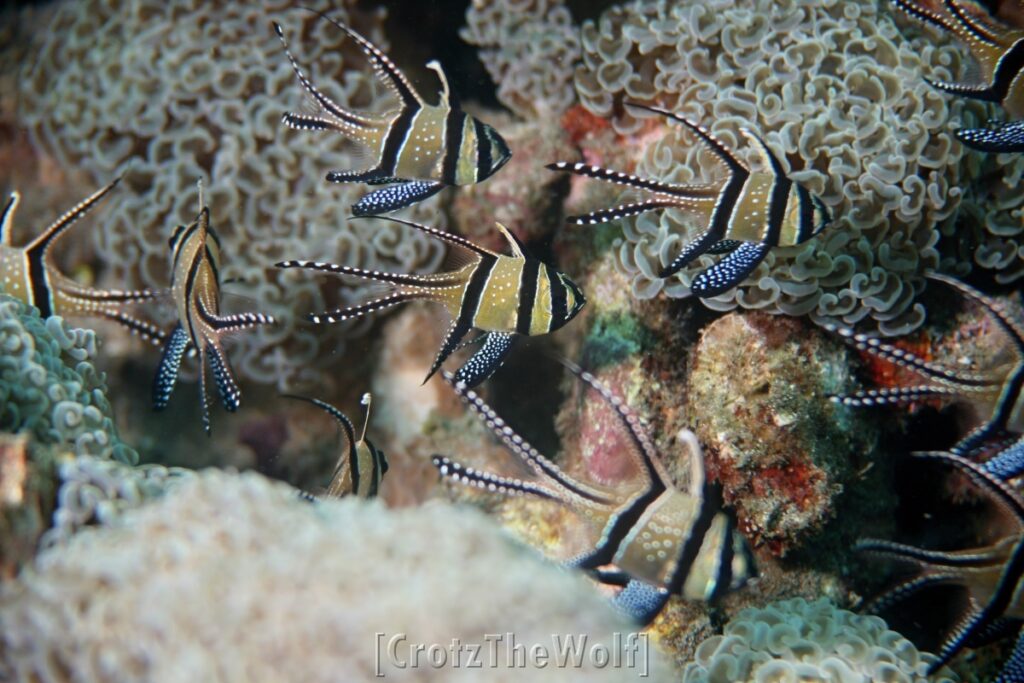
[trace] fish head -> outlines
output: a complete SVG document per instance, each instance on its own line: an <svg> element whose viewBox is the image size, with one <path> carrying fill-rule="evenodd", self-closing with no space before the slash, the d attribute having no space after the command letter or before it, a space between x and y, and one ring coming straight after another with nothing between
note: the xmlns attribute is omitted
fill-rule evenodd
<svg viewBox="0 0 1024 683"><path fill-rule="evenodd" d="M557 277L564 287L566 302L564 318L560 319L556 316L551 329L556 329L563 326L576 317L586 304L586 299L581 289L568 276L563 273L558 273Z"/></svg>
<svg viewBox="0 0 1024 683"><path fill-rule="evenodd" d="M497 172L508 162L512 155L507 143L495 129L487 124L481 123L483 138L479 143L489 149L485 159L481 154L481 166L478 170L478 181L482 181Z"/></svg>

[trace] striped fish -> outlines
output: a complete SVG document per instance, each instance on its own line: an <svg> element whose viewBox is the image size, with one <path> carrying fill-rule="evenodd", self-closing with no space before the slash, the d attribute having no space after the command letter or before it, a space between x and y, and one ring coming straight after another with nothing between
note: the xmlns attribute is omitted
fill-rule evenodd
<svg viewBox="0 0 1024 683"><path fill-rule="evenodd" d="M934 551L886 541L869 539L858 542L856 549L887 558L916 564L921 571L916 577L897 585L872 602L869 607L873 611L884 610L918 591L939 585L959 585L966 589L969 597L969 610L940 647L937 660L930 663L928 675L933 673L947 663L965 646L975 646L1004 621L1024 619L1024 500L1012 486L985 470L981 465L948 452L914 453L916 457L950 464L966 475L991 499L1001 508L1010 513L1017 527L1015 532L986 547L957 551ZM1024 681L1024 640L1018 642L1017 650L997 680L1006 683Z"/></svg>
<svg viewBox="0 0 1024 683"><path fill-rule="evenodd" d="M316 104L320 115L286 113L282 121L289 127L301 130L334 131L365 148L377 162L372 168L355 171L333 171L327 174L327 181L341 183L392 184L387 188L371 192L351 207L355 216L373 215L397 210L432 196L446 186L468 185L483 181L499 170L512 157L508 145L495 129L462 111L450 90L444 71L436 60L427 64L439 77L442 89L438 105L427 104L388 57L369 41L349 27L318 12L355 41L371 62L376 72L399 100L398 108L380 115L349 111L320 92L304 74L289 49L280 24L273 24L300 83Z"/></svg>
<svg viewBox="0 0 1024 683"><path fill-rule="evenodd" d="M424 382L428 380L460 345L467 334L474 328L483 333L484 345L457 373L458 378L471 386L481 383L500 366L517 336L545 334L561 327L574 318L585 304L585 298L577 286L564 274L528 255L523 246L504 225L496 224L511 246L512 256L505 256L481 247L459 236L401 219L381 217L416 229L470 254L471 261L457 270L431 275L392 274L320 262L291 260L275 264L280 268L301 268L342 275L349 275L386 284L390 290L385 296L359 305L310 315L309 319L316 324L342 322L413 300L428 300L444 305L453 319L445 339Z"/></svg>
<svg viewBox="0 0 1024 683"><path fill-rule="evenodd" d="M971 455L986 445L987 440L1009 433L1021 434L1024 430L1024 326L999 303L956 279L932 272L926 277L950 285L985 308L1009 340L1013 361L996 367L985 373L972 373L941 367L907 351L851 330L830 325L825 328L841 335L858 349L912 371L927 379L926 384L903 387L865 390L848 396L833 396L831 400L853 407L901 404L932 397L965 397L979 406L982 414L988 413L985 421L960 441L952 450L956 455ZM1018 475L1020 471L1005 473L1008 477Z"/></svg>
<svg viewBox="0 0 1024 683"><path fill-rule="evenodd" d="M239 407L241 394L221 342L226 334L258 325L275 323L272 317L257 313L222 315L220 311L220 241L210 222L209 208L204 204L200 183L200 212L192 224L178 226L169 241L171 252L171 296L177 311L178 321L169 336L154 380L153 395L154 409L161 410L166 407L177 381L183 354L192 347L198 354L203 429L210 435L210 420L205 366L208 361L225 409L232 413Z"/></svg>
<svg viewBox="0 0 1024 683"><path fill-rule="evenodd" d="M752 172L713 134L698 124L665 110L627 102L630 107L650 111L678 121L695 133L725 165L729 173L725 181L709 184L672 184L580 163L559 162L547 165L548 169L568 172L652 192L654 198L568 218L569 222L582 226L602 223L661 209L674 208L698 215L707 226L658 276L662 278L670 277L704 254L727 254L722 260L698 274L691 284L691 292L699 298L714 297L736 286L746 278L775 246L792 246L806 241L824 229L831 220L830 212L822 201L786 176L780 161L759 136L748 129L740 130L758 150L766 171Z"/></svg>
<svg viewBox="0 0 1024 683"><path fill-rule="evenodd" d="M738 589L757 572L750 549L737 530L734 518L719 509L716 496L705 482L702 451L694 434L686 429L679 434L689 450L691 473L688 492L675 489L648 436L622 402L588 373L567 362L569 369L602 396L628 434L629 452L640 473L642 487L625 490L610 490L576 481L522 439L478 395L446 373L456 392L496 435L537 477L527 481L476 470L437 454L431 460L443 476L467 485L506 495L528 495L554 501L572 509L601 530L595 549L568 562L571 566L591 572L600 582L623 586L616 598L616 605L640 623L647 624L655 618L671 595L677 594L689 599L713 601L728 591Z"/></svg>
<svg viewBox="0 0 1024 683"><path fill-rule="evenodd" d="M59 271L53 262L51 249L65 232L113 189L120 182L118 178L79 203L59 218L23 248L12 246L13 221L20 199L20 194L14 191L0 214L0 289L27 304L37 307L44 318L54 315L98 317L114 321L153 343L161 344L165 341L163 332L155 326L121 310L124 304L146 301L159 297L161 293L148 290L104 290L89 288L79 284Z"/></svg>
<svg viewBox="0 0 1024 683"><path fill-rule="evenodd" d="M324 494L328 497L339 497L353 495L363 498L369 498L377 495L383 476L388 470L388 463L384 453L365 437L370 414L371 394L365 393L361 402L366 408L362 434L357 442L352 423L344 414L332 405L317 399L298 396L286 396L290 398L306 401L317 406L336 419L345 434L348 446L347 453L339 458L331 480Z"/></svg>
<svg viewBox="0 0 1024 683"><path fill-rule="evenodd" d="M965 44L979 66L984 83L979 85L946 82L926 79L933 87L955 95L1002 104L1010 116L1019 117L1024 115L1024 73L1024 30L1014 29L982 16L983 12L977 5L954 0L941 0L926 6L918 0L891 0L896 7L913 17L951 33ZM938 5L939 9L932 9L931 5Z"/></svg>

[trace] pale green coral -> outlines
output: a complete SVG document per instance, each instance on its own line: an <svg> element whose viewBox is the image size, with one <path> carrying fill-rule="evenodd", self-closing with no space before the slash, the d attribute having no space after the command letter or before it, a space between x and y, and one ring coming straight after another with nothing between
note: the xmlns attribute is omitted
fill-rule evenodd
<svg viewBox="0 0 1024 683"><path fill-rule="evenodd" d="M222 277L242 280L248 309L273 315L279 323L237 337L230 353L233 365L243 376L284 386L324 380L322 366L343 356L344 340L368 328L368 321L311 329L301 315L358 297L335 279L305 277L273 269L273 262L291 258L311 258L371 269L426 273L438 267L444 251L438 242L396 224L376 220L348 222L349 206L367 190L362 184L340 185L324 181L327 171L359 169L366 164L339 135L328 132L292 131L279 122L284 112L301 108L303 92L271 27L271 19L281 22L295 54L321 90L345 107L381 110L390 97L355 42L334 25L286 0L185 2L154 0L97 0L59 3L52 24L40 31L20 82L18 117L36 142L69 167L82 168L100 185L126 170L123 186L110 198L104 221L94 229L97 251L104 261L106 281L115 287L165 287L169 281L167 240L176 224L192 222L198 209L196 178L207 179L206 199L224 247ZM354 0L332 6L331 17L349 24L385 50L381 13L351 13ZM442 228L433 200L417 205L407 217ZM224 293L240 292L241 287L227 285Z"/></svg>
<svg viewBox="0 0 1024 683"><path fill-rule="evenodd" d="M899 26L885 4L870 0L714 0L700 4L639 0L613 7L582 29L584 63L576 71L575 85L583 105L598 116L610 116L618 133L637 135L645 125L622 102L659 105L707 125L748 163L760 163L738 130L746 126L761 134L780 156L787 173L823 198L838 219L822 235L800 246L774 249L744 284L705 303L719 310L741 307L853 323L868 319L884 334L902 334L922 324L925 310L917 300L923 271L940 266L939 232L953 232L965 188L980 177L977 154L966 154L952 133L965 116L978 117L987 111L983 105L936 91L924 77L957 81L967 67L962 47L937 34L922 35L911 25ZM666 281L656 275L703 226L673 210L625 220L619 258L637 297L686 296L693 276L713 262L708 256ZM677 125L645 146L636 173L674 183L721 178L722 171L714 156Z"/></svg>
<svg viewBox="0 0 1024 683"><path fill-rule="evenodd" d="M36 309L0 292L0 431L29 432L38 443L64 445L78 455L91 455L133 464L138 458L135 451L120 441L111 417L111 408L106 396L105 376L92 365L96 352L96 340L94 331L71 328L57 315L43 320Z"/></svg>
<svg viewBox="0 0 1024 683"><path fill-rule="evenodd" d="M883 681L887 683L950 683L959 679L946 668L929 677L924 673L936 656L919 652L911 642L886 626L885 622L877 616L859 615L836 607L824 597L812 602L801 599L785 600L771 604L762 609L750 608L741 611L725 627L723 635L710 637L697 648L694 661L686 665L684 683L869 683Z"/></svg>

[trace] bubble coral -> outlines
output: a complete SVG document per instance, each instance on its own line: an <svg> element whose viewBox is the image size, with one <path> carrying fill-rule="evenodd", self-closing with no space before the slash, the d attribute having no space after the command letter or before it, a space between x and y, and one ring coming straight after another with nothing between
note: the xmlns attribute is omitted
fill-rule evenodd
<svg viewBox="0 0 1024 683"><path fill-rule="evenodd" d="M30 433L37 443L67 445L76 455L92 455L128 463L136 462L138 457L134 450L121 442L111 416L111 408L106 395L105 376L91 364L98 350L94 331L72 328L57 315L42 320L37 309L0 292L0 431Z"/></svg>
<svg viewBox="0 0 1024 683"><path fill-rule="evenodd" d="M705 124L751 163L755 154L737 132L745 125L760 133L782 158L786 173L825 200L838 220L819 237L795 248L775 249L742 286L704 302L716 309L748 308L853 323L869 318L884 335L900 335L921 325L926 311L916 299L922 286L921 272L939 266L939 233L952 231L965 188L979 177L979 161L965 152L951 131L967 114L982 117L983 105L952 98L930 87L923 77L958 78L966 67L963 48L937 35L903 34L884 4L869 0L714 0L700 4L639 0L614 7L582 27L583 59L575 74L575 87L583 105L596 115L612 117L613 128L625 137L646 131L648 124L621 105L625 101L660 106ZM637 298L650 298L663 291L670 297L686 297L691 279L712 262L705 258L666 281L656 276L701 226L684 224L682 215L668 210L624 221L620 260ZM687 133L671 127L643 151L636 173L678 183L719 178L716 161Z"/></svg>
<svg viewBox="0 0 1024 683"><path fill-rule="evenodd" d="M502 103L525 120L560 115L577 101L571 85L575 68L582 54L579 33L563 0L473 0L466 12L466 24L460 31L460 38L480 48L478 54L486 69L498 86L497 96Z"/></svg>
<svg viewBox="0 0 1024 683"><path fill-rule="evenodd" d="M386 672L397 671L386 644L398 634L407 637L394 648L407 665L412 644L485 643L480 653L488 681L523 680L523 670L507 666L501 642L494 668L487 665L485 634L514 633L518 644L551 643L553 633L588 633L588 647L600 642L616 653L615 631L629 629L581 577L545 563L476 511L437 505L395 511L354 498L310 504L297 498L295 490L252 473L236 475L210 470L183 482L158 500L123 515L114 526L83 530L66 544L43 551L32 567L0 590L0 678L52 682L224 680L374 681L376 632L385 634L378 664ZM595 667L584 660L584 666L529 668L529 680L622 681L630 672L617 666ZM466 680L466 654L461 665L429 666L421 656L417 678L435 681ZM651 672L656 680L668 680L666 665L652 652Z"/></svg>
<svg viewBox="0 0 1024 683"><path fill-rule="evenodd" d="M892 683L952 682L958 680L947 668L930 677L923 673L936 656L920 652L909 640L889 629L881 618L857 614L837 608L824 597L810 603L800 598L773 603L762 609L750 608L741 611L725 626L724 634L709 638L698 647L693 661L685 666L684 683L766 683L770 681L800 681L805 683L886 681Z"/></svg>
<svg viewBox="0 0 1024 683"><path fill-rule="evenodd" d="M36 142L68 166L78 166L103 183L127 168L126 187L110 201L107 220L95 230L96 250L108 268L105 278L120 287L163 287L168 283L167 240L175 225L191 223L196 213L196 177L208 178L207 198L225 253L224 279L241 278L256 310L276 317L282 324L240 338L231 358L242 376L282 386L321 379L314 362L322 348L340 358L344 340L366 326L320 331L302 326L294 311L323 310L326 299L349 294L268 268L274 261L303 255L375 270L430 271L439 264L443 252L437 245L396 225L346 221L349 207L365 189L325 183L328 169L359 167L355 152L344 141L299 134L280 125L280 115L300 101L301 93L268 19L274 16L303 40L295 42L296 56L311 68L316 81L334 100L357 109L381 108L387 96L357 46L331 24L287 1L166 3L159 0L103 0L95 2L63 2L49 28L39 31L21 82L19 119ZM386 49L381 30L382 15L350 13L354 0L332 9L332 14ZM434 202L425 202L411 216L438 226Z"/></svg>

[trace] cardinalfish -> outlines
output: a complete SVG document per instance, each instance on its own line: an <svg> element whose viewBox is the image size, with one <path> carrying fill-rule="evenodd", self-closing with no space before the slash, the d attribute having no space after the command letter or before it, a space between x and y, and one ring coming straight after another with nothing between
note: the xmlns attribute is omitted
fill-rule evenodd
<svg viewBox="0 0 1024 683"><path fill-rule="evenodd" d="M52 259L52 248L63 234L114 188L120 182L118 178L79 203L59 218L23 248L12 246L13 220L21 195L13 191L0 216L0 287L8 294L38 308L43 318L53 315L68 316L91 316L111 320L146 339L158 344L164 342L164 335L160 329L121 310L122 305L150 300L159 297L161 293L148 290L104 290L89 288L79 284L59 271Z"/></svg>
<svg viewBox="0 0 1024 683"><path fill-rule="evenodd" d="M459 236L400 219L379 217L412 227L468 253L471 261L457 270L431 275L394 274L320 262L294 260L277 263L279 268L301 268L342 275L349 275L386 284L389 290L383 297L355 306L309 315L309 319L316 324L342 322L413 300L427 300L444 305L453 319L440 350L424 381L428 380L461 344L465 336L474 328L482 332L483 345L457 373L456 378L470 386L475 386L491 375L503 362L517 336L545 334L561 327L574 318L586 303L582 292L566 275L530 256L516 237L502 223L496 225L510 245L512 256L506 256L481 247Z"/></svg>
<svg viewBox="0 0 1024 683"><path fill-rule="evenodd" d="M912 371L928 380L924 384L902 387L864 390L848 396L834 396L831 400L853 407L901 404L932 397L965 397L980 405L989 414L984 422L961 440L952 450L956 455L971 455L983 447L989 439L1006 433L1024 433L1024 327L999 303L960 281L941 274L931 273L927 277L953 287L982 306L1008 338L1013 360L997 364L990 372L972 373L946 368L928 361L910 352L851 330L830 325L825 328L838 333L858 349ZM1024 458L1020 458L1019 469L1011 468L1003 474L1010 478L1024 471ZM991 461L993 467L1004 469L1009 460Z"/></svg>
<svg viewBox="0 0 1024 683"><path fill-rule="evenodd" d="M275 322L272 317L258 313L222 315L220 311L220 239L210 223L209 209L204 203L201 182L199 188L200 212L192 224L178 226L169 241L171 252L171 297L177 311L178 319L167 340L154 382L153 403L156 410L165 409L176 384L183 355L192 347L199 356L199 386L204 430L210 435L210 420L205 365L208 361L225 409L232 413L239 407L241 394L223 347L223 339L228 333Z"/></svg>
<svg viewBox="0 0 1024 683"><path fill-rule="evenodd" d="M738 532L734 517L720 510L713 489L706 485L702 452L695 435L687 429L679 434L690 455L690 480L687 492L675 489L647 434L622 402L588 373L568 363L572 372L600 394L628 435L629 455L638 468L642 486L620 491L588 485L571 477L522 438L475 393L446 373L456 392L506 446L537 476L529 480L501 476L471 468L439 454L431 459L443 476L468 485L509 496L528 495L565 505L601 530L595 549L569 561L570 566L586 570L600 582L624 587L615 597L615 604L641 624L651 623L672 594L708 602L742 586L757 573L749 546Z"/></svg>
<svg viewBox="0 0 1024 683"><path fill-rule="evenodd" d="M747 168L723 142L699 124L665 110L627 102L629 107L646 110L677 120L695 133L724 164L728 172L727 179L715 183L672 184L580 163L556 162L546 167L653 192L653 198L567 218L568 222L584 225L603 223L660 209L674 208L698 215L706 226L658 276L662 278L670 277L704 254L727 254L719 262L698 274L691 283L691 293L700 298L714 297L738 285L755 269L772 247L796 245L806 241L824 229L831 220L830 212L821 199L787 177L779 160L758 135L746 128L741 130L759 153L766 170L754 172Z"/></svg>
<svg viewBox="0 0 1024 683"><path fill-rule="evenodd" d="M974 85L925 79L934 87L955 95L1002 104L1010 115L1016 117L1024 116L1024 78L1021 73L1024 66L1024 30L1014 29L999 24L983 14L977 5L954 0L940 0L929 5L937 5L937 10L925 5L918 0L891 0L898 8L915 18L951 33L965 44L979 66L984 83Z"/></svg>
<svg viewBox="0 0 1024 683"><path fill-rule="evenodd" d="M349 27L323 14L318 13L352 38L366 55L378 75L399 100L399 107L382 114L357 113L343 107L319 91L304 74L289 49L281 25L274 23L275 30L284 44L286 53L301 84L316 104L320 115L288 113L282 118L285 125L298 130L334 131L365 149L377 163L371 168L353 171L332 171L325 176L330 182L393 186L369 193L351 207L356 216L379 214L397 210L430 197L445 187L479 183L495 173L512 157L508 145L495 129L462 111L450 89L445 73L437 60L426 65L438 75L442 89L438 105L427 104L388 57L369 41Z"/></svg>
<svg viewBox="0 0 1024 683"><path fill-rule="evenodd" d="M324 493L325 497L338 497L353 495L363 498L375 497L378 493L379 487L384 475L388 470L388 463L384 453L366 438L366 431L369 420L372 397L370 393L365 393L362 399L365 411L362 433L357 442L352 422L337 408L319 399L296 396L287 397L308 402L320 408L336 419L345 435L348 446L347 453L339 458L330 482Z"/></svg>
<svg viewBox="0 0 1024 683"><path fill-rule="evenodd" d="M869 608L873 611L881 611L922 590L940 585L957 585L966 589L969 597L969 610L940 648L937 659L929 665L929 675L947 663L965 646L977 646L995 633L1006 630L1008 621L1024 619L1024 500L1014 488L976 463L950 453L927 452L914 454L919 458L945 462L967 475L984 494L1013 516L1018 531L986 547L957 551L934 551L886 541L868 539L858 542L856 549L891 559L915 564L921 570L917 576L894 587L872 602ZM1022 638L996 682L1007 683L1024 680L1024 638Z"/></svg>

